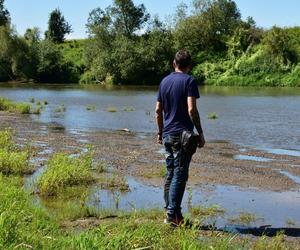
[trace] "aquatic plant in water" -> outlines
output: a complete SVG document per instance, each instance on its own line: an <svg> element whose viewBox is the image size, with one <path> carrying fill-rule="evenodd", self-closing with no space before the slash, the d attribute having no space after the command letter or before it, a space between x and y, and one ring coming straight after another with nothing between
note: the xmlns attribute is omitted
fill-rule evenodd
<svg viewBox="0 0 300 250"><path fill-rule="evenodd" d="M112 112L113 113L118 111L116 107L112 106L107 108L107 112Z"/></svg>
<svg viewBox="0 0 300 250"><path fill-rule="evenodd" d="M86 106L86 110L89 111L95 112L96 111L96 107L97 106L90 104Z"/></svg>
<svg viewBox="0 0 300 250"><path fill-rule="evenodd" d="M210 112L209 114L208 112L207 118L210 119L215 120L213 119L218 119L218 115L214 112Z"/></svg>
<svg viewBox="0 0 300 250"><path fill-rule="evenodd" d="M31 112L31 105L27 103L24 103L14 102L5 98L0 97L0 111L8 111L14 113L26 114L30 114Z"/></svg>

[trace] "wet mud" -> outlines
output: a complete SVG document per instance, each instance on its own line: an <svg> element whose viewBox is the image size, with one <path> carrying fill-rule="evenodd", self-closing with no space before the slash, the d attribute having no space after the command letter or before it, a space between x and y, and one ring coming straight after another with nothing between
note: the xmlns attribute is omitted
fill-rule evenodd
<svg viewBox="0 0 300 250"><path fill-rule="evenodd" d="M116 131L91 131L67 130L59 124L46 124L35 122L29 116L0 112L0 129L11 128L14 132L16 141L22 146L29 144L35 152L34 164L37 169L45 164L45 162L53 153L62 151L72 155L83 153L90 144L94 147L96 160L102 160L106 161L111 171L115 171L126 176L132 176L152 185L159 186L163 184L164 152L162 145L156 144L154 135L147 133L134 133L126 130ZM274 152L270 150L256 149L232 144L225 141L212 141L207 143L203 149L199 149L193 158L190 168L189 184L202 187L218 185L231 185L246 188L251 188L263 191L276 191L280 192L299 189L300 169L300 158L294 150L290 155L288 150Z"/></svg>

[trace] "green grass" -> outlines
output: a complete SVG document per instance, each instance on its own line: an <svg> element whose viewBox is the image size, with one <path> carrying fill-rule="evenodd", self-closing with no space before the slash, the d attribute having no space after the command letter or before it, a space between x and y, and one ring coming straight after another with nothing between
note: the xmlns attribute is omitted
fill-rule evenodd
<svg viewBox="0 0 300 250"><path fill-rule="evenodd" d="M257 220L257 216L254 214L246 212L242 212L236 217L234 217L230 219L230 222L235 223L240 223L244 225L248 225Z"/></svg>
<svg viewBox="0 0 300 250"><path fill-rule="evenodd" d="M96 110L96 106L91 104L90 104L86 106L86 110L88 111L95 112Z"/></svg>
<svg viewBox="0 0 300 250"><path fill-rule="evenodd" d="M23 151L19 150L13 141L12 137L12 133L11 130L6 129L8 130L0 131L0 173L6 174L7 175L11 174L18 175L22 175L32 173L33 169L29 161L29 155L28 151L24 150Z"/></svg>
<svg viewBox="0 0 300 250"><path fill-rule="evenodd" d="M167 173L167 169L165 165L162 165L160 168L159 176L161 177L165 177Z"/></svg>
<svg viewBox="0 0 300 250"><path fill-rule="evenodd" d="M89 184L94 181L90 171L92 167L92 158L90 153L83 155L78 158L70 158L65 154L61 153L57 153L50 159L47 165L47 169L40 177L37 182L39 193L43 196L55 196L60 192L64 191L65 188L78 185L85 185Z"/></svg>
<svg viewBox="0 0 300 250"><path fill-rule="evenodd" d="M225 212L225 210L217 205L213 205L215 206L208 207L200 206L192 207L190 212L193 217L198 217L202 218L204 217L206 218L211 217L215 217L221 215L223 215Z"/></svg>
<svg viewBox="0 0 300 250"><path fill-rule="evenodd" d="M56 113L62 113L66 111L66 108L64 104L61 104L61 105L55 108L54 111Z"/></svg>
<svg viewBox="0 0 300 250"><path fill-rule="evenodd" d="M103 188L114 190L125 191L123 192L129 191L129 186L125 177L123 176L118 175L115 173L111 174L113 175L105 175L99 176L97 181L101 186Z"/></svg>
<svg viewBox="0 0 300 250"><path fill-rule="evenodd" d="M296 222L292 219L288 218L286 221L286 225L290 227L295 227L296 226Z"/></svg>
<svg viewBox="0 0 300 250"><path fill-rule="evenodd" d="M0 172L7 175L10 174L15 174L20 175L32 173L32 168L29 162L29 154L26 152L9 152L5 150L1 149L0 150Z"/></svg>
<svg viewBox="0 0 300 250"><path fill-rule="evenodd" d="M32 109L31 113L36 115L40 115L42 110L42 107L40 106L35 107L34 109Z"/></svg>
<svg viewBox="0 0 300 250"><path fill-rule="evenodd" d="M118 111L118 109L116 107L112 106L107 108L107 112L112 112L113 113Z"/></svg>
<svg viewBox="0 0 300 250"><path fill-rule="evenodd" d="M94 163L93 169L95 172L100 173L106 173L108 170L108 165L106 161L102 160L100 161L95 164Z"/></svg>
<svg viewBox="0 0 300 250"><path fill-rule="evenodd" d="M132 112L136 110L132 107L126 107L122 110L126 112Z"/></svg>
<svg viewBox="0 0 300 250"><path fill-rule="evenodd" d="M30 114L31 112L31 105L27 103L24 103L14 102L5 98L0 97L0 111L6 111L14 113L26 114Z"/></svg>
<svg viewBox="0 0 300 250"><path fill-rule="evenodd" d="M165 177L167 173L167 170L165 165L162 165L158 168L154 167L144 171L142 175L143 177L151 179L149 178L158 178Z"/></svg>
<svg viewBox="0 0 300 250"><path fill-rule="evenodd" d="M11 129L6 129L1 131L0 132L0 149L5 150L13 150L15 148L13 140L12 132Z"/></svg>
<svg viewBox="0 0 300 250"><path fill-rule="evenodd" d="M207 114L207 118L210 119L215 120L213 119L218 119L218 115L214 112L211 112Z"/></svg>

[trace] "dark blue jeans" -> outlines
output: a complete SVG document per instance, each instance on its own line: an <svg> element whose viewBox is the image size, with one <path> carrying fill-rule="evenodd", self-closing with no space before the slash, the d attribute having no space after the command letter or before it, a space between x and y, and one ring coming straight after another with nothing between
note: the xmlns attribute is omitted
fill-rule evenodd
<svg viewBox="0 0 300 250"><path fill-rule="evenodd" d="M189 165L191 161L191 156L184 152L181 146L180 138L180 134L175 135L171 135L164 137L163 142L165 147L166 155L166 161L167 173L165 178L164 189L165 208L167 209L167 212L170 216L181 215L181 204L185 189L188 178L189 169Z"/></svg>

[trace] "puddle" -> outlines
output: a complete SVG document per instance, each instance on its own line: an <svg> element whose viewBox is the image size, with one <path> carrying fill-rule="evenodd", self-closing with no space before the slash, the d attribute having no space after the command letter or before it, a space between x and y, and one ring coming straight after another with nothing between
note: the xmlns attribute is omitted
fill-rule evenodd
<svg viewBox="0 0 300 250"><path fill-rule="evenodd" d="M230 219L237 216L242 212L247 212L253 214L258 218L264 219L251 223L251 226L259 226L263 224L269 224L275 227L281 227L285 226L288 219L300 224L300 215L299 211L300 203L300 191L295 191L279 192L261 191L254 189L246 189L235 186L225 186L221 185L211 186L199 186L193 187L191 192L186 191L182 203L183 212L187 213L191 203L194 206L202 206L209 207L216 204L225 210L225 215L218 217L212 219L216 221L216 227L222 227L230 223ZM123 192L101 189L95 186L91 187L91 193L86 205L100 209L118 209L130 211L137 209L161 208L164 206L163 197L163 191L162 187L153 186L137 180L132 177L128 177L128 181L130 192ZM33 175L25 178L25 188L32 190L34 189L33 183L46 168L41 166ZM300 185L300 178L292 175L290 173L278 170L282 174L286 175Z"/></svg>
<svg viewBox="0 0 300 250"><path fill-rule="evenodd" d="M77 142L80 143L84 144L88 144L91 142L87 139L78 139Z"/></svg>
<svg viewBox="0 0 300 250"><path fill-rule="evenodd" d="M257 149L262 150L269 153L279 155L286 155L291 156L300 157L300 151L292 150L283 149L279 149L263 148L259 148Z"/></svg>
<svg viewBox="0 0 300 250"><path fill-rule="evenodd" d="M38 151L38 155L49 155L53 154L54 150L52 148L48 148L43 150L39 152Z"/></svg>
<svg viewBox="0 0 300 250"><path fill-rule="evenodd" d="M36 141L30 144L33 146L38 147L46 147L49 145L45 142L41 141Z"/></svg>
<svg viewBox="0 0 300 250"><path fill-rule="evenodd" d="M297 165L293 164L289 166L295 168L300 168L300 165Z"/></svg>
<svg viewBox="0 0 300 250"><path fill-rule="evenodd" d="M250 161L265 162L269 162L273 161L272 159L268 158L255 156L243 155L235 155L234 158L236 160Z"/></svg>
<svg viewBox="0 0 300 250"><path fill-rule="evenodd" d="M294 175L286 171L278 170L279 172L292 180L296 183L300 185L300 177Z"/></svg>
<svg viewBox="0 0 300 250"><path fill-rule="evenodd" d="M156 151L159 155L160 154L165 155L166 151L165 153L165 148L161 148L160 150Z"/></svg>
<svg viewBox="0 0 300 250"><path fill-rule="evenodd" d="M33 190L34 188L34 184L37 179L46 169L45 167L41 167L37 169L32 175L25 178L24 185L25 189L29 190Z"/></svg>
<svg viewBox="0 0 300 250"><path fill-rule="evenodd" d="M257 218L263 218L255 222L251 223L251 226L261 226L261 224L269 224L275 227L282 227L286 225L287 219L293 220L298 224L300 221L299 207L300 207L300 191L276 192L269 192L254 190L244 189L234 186L228 186L216 185L218 186L193 187L192 192L186 191L182 203L183 212L187 213L190 206L190 198L192 195L192 206L203 206L208 207L216 204L225 210L225 214L221 216L213 218L217 227L222 227L230 223L230 219L237 216L242 212L254 213ZM87 205L97 209L117 209L131 211L135 209L140 209L161 208L164 206L163 197L163 191L162 187L157 187L146 184L129 177L128 181L130 192L123 192L102 189L92 186L91 191ZM46 168L41 167L31 176L25 179L25 188L32 190L34 181Z"/></svg>
<svg viewBox="0 0 300 250"><path fill-rule="evenodd" d="M264 192L253 190L244 189L234 186L225 186L220 185L213 187L201 187L193 188L192 193L192 202L193 206L211 206L216 204L225 209L225 216L217 218L217 226L225 226L230 218L238 216L240 212L247 212L255 214L257 218L262 218L263 220L258 220L257 224L250 224L258 226L262 223L265 224L270 224L274 226L285 226L288 218L292 218L295 222L300 222L300 215L298 209L300 205L300 193L296 191L282 192ZM119 209L130 210L137 208L163 208L163 192L162 188L149 185L140 182L130 177L128 181L131 192L123 193L106 190L97 190L91 197L99 201L97 205L99 209L107 208L114 209L117 203ZM186 190L182 205L184 212L188 212L189 202L188 193Z"/></svg>

